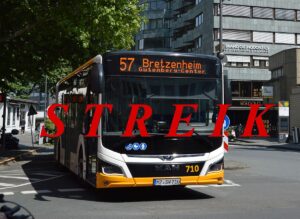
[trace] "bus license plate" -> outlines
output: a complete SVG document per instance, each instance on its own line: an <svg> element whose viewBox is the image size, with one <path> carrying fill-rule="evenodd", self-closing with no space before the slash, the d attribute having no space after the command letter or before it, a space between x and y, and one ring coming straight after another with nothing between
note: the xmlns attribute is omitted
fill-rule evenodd
<svg viewBox="0 0 300 219"><path fill-rule="evenodd" d="M180 178L173 178L171 179L154 179L153 181L153 185L156 186L169 186L176 185L180 185Z"/></svg>

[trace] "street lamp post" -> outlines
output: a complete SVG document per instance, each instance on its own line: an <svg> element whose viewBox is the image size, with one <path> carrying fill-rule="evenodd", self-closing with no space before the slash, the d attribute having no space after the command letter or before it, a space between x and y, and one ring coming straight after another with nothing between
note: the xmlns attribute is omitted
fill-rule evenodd
<svg viewBox="0 0 300 219"><path fill-rule="evenodd" d="M220 0L219 7L220 7L219 12L219 50L218 57L221 61L221 66L222 90L222 104L226 103L225 102L225 93L224 95L225 90L224 85L225 87L224 78L224 70L222 60L224 58L223 43L223 1L225 0Z"/></svg>

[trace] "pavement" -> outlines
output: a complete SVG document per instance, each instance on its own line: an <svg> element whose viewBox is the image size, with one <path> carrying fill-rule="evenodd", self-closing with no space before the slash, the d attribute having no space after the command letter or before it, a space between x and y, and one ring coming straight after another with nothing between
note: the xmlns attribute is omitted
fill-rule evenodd
<svg viewBox="0 0 300 219"><path fill-rule="evenodd" d="M20 144L18 149L14 150L7 150L3 152L0 153L0 165L5 164L8 162L14 161L19 159L28 154L36 153L37 150L43 150L43 148L49 148L49 146L45 145L36 145L32 146L31 137L30 133L26 133L24 134L20 134L16 136L20 141ZM253 147L261 147L278 149L287 150L291 150L300 151L300 144L286 143L279 143L277 138L239 138L229 144L230 146Z"/></svg>
<svg viewBox="0 0 300 219"><path fill-rule="evenodd" d="M235 141L229 143L229 146L234 146L253 147L261 147L278 149L287 150L291 150L300 151L300 144L288 143L280 143L277 138L270 138L272 137L266 138L259 138L256 137L252 138L240 138Z"/></svg>
<svg viewBox="0 0 300 219"><path fill-rule="evenodd" d="M19 139L19 148L17 149L11 149L3 151L0 152L0 165L5 164L9 162L15 161L21 159L22 159L22 157L35 153L36 153L37 150L42 150L45 148L49 148L49 146L45 145L38 145L36 144L32 145L31 134L29 133L24 133L26 134L21 134L13 136Z"/></svg>
<svg viewBox="0 0 300 219"><path fill-rule="evenodd" d="M270 146L252 146L233 145L225 156L225 181L224 185L189 186L185 188L169 187L138 188L107 190L96 190L83 183L69 171L57 166L53 157L53 149L43 149L34 154L25 156L16 162L10 162L6 165L0 166L0 194L4 195L4 204L11 202L17 203L30 211L35 218L50 219L55 218L66 219L70 218L75 219L87 218L104 219L155 219L183 219L197 219L201 218L216 219L251 219L256 218L260 219L269 218L275 219L290 218L298 219L300 214L300 170L299 166L300 158L299 151Z"/></svg>

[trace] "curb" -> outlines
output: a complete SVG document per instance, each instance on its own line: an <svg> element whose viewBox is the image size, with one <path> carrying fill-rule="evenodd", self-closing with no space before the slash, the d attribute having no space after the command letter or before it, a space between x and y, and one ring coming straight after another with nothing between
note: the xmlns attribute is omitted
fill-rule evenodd
<svg viewBox="0 0 300 219"><path fill-rule="evenodd" d="M2 165L12 161L14 161L19 158L26 155L35 153L37 150L38 149L33 149L28 151L27 151L14 157L7 158L6 160L0 161L0 165Z"/></svg>

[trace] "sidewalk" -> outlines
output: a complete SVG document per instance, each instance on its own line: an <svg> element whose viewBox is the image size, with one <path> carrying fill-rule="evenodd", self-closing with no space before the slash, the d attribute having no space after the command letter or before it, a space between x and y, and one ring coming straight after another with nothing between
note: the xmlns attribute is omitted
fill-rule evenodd
<svg viewBox="0 0 300 219"><path fill-rule="evenodd" d="M300 144L286 143L279 143L277 138L239 138L234 142L230 142L229 145L237 146L241 146L260 147L273 148L291 150L296 151L300 151Z"/></svg>
<svg viewBox="0 0 300 219"><path fill-rule="evenodd" d="M33 148L32 146L31 135L30 133L24 133L26 134L21 134L14 136L17 137L19 140L19 147L18 149L10 150L6 150L2 152L0 152L0 165L4 164L8 162L16 160L24 156L26 156L30 155L34 153L39 149L46 147L48 148L52 146L36 145L35 144Z"/></svg>

